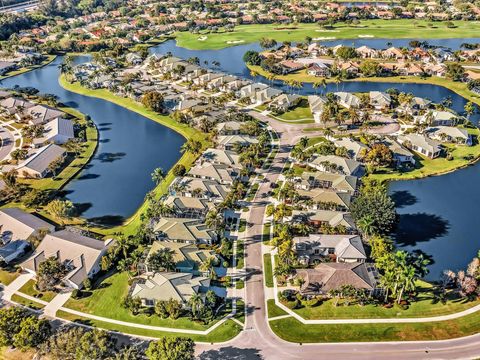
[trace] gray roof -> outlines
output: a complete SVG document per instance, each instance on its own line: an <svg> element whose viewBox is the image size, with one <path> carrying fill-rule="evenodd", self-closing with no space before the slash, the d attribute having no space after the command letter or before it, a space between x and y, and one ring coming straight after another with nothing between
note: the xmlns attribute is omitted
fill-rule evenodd
<svg viewBox="0 0 480 360"><path fill-rule="evenodd" d="M293 239L296 246L297 251L307 252L314 248L320 248L324 249L333 248L335 249L335 254L338 258L351 259L366 259L366 255L361 238L357 235L335 235L315 234L311 234L307 237L297 237Z"/></svg>
<svg viewBox="0 0 480 360"><path fill-rule="evenodd" d="M35 232L41 229L46 229L50 231L53 231L55 227L43 220L18 208L5 208L0 211L0 232L12 232L12 240L19 239L25 240Z"/></svg>
<svg viewBox="0 0 480 360"><path fill-rule="evenodd" d="M63 148L54 144L50 144L37 150L33 151L33 153L18 166L19 169L24 167L35 171L41 174L48 169L49 164L56 160L65 154L66 152Z"/></svg>

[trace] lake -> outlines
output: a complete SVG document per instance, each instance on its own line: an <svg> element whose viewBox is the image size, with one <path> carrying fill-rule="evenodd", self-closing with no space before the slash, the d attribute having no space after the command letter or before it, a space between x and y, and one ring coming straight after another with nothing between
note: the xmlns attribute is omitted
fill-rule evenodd
<svg viewBox="0 0 480 360"><path fill-rule="evenodd" d="M42 68L4 80L0 83L1 87L26 86L36 87L41 93L56 94L62 103L90 116L98 127L100 138L98 148L94 157L79 175L64 188L66 195L81 211L81 216L96 222L108 224L118 224L127 217L131 216L142 203L147 192L154 188L150 174L157 166L167 171L180 159L180 147L185 141L183 137L174 131L143 116L107 101L73 93L62 88L58 83L59 71L58 66L63 61L60 56L52 63ZM77 57L77 63L87 61L89 57Z"/></svg>

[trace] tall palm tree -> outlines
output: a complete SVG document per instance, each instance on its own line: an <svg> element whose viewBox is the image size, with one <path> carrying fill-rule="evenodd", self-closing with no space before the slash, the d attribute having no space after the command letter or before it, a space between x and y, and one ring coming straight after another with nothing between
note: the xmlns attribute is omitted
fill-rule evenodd
<svg viewBox="0 0 480 360"><path fill-rule="evenodd" d="M159 167L155 169L154 170L151 175L152 181L154 181L156 185L158 185L163 181L165 177L165 173L162 168Z"/></svg>
<svg viewBox="0 0 480 360"><path fill-rule="evenodd" d="M188 302L191 308L192 314L195 318L203 305L201 296L199 294L195 293L190 298Z"/></svg>
<svg viewBox="0 0 480 360"><path fill-rule="evenodd" d="M375 232L374 220L372 216L368 215L367 215L357 221L357 225L360 230L367 238L373 235Z"/></svg>

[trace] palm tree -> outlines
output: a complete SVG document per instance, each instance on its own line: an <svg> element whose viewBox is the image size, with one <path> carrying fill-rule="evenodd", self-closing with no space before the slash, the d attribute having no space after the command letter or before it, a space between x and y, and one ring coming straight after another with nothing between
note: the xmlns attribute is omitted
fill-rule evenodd
<svg viewBox="0 0 480 360"><path fill-rule="evenodd" d="M165 173L162 168L159 167L155 169L154 170L151 175L152 181L154 181L156 185L158 185L163 181L165 177Z"/></svg>
<svg viewBox="0 0 480 360"><path fill-rule="evenodd" d="M223 214L216 209L211 209L207 214L206 216L205 223L208 227L214 229L215 231L223 229L225 227L225 223Z"/></svg>
<svg viewBox="0 0 480 360"><path fill-rule="evenodd" d="M360 230L367 238L373 235L375 231L374 220L372 216L368 215L367 215L363 217L357 222L357 225Z"/></svg>
<svg viewBox="0 0 480 360"><path fill-rule="evenodd" d="M203 304L202 301L202 299L200 295L196 293L194 293L190 298L188 302L191 308L192 313L193 317L196 317L198 312L201 308Z"/></svg>
<svg viewBox="0 0 480 360"><path fill-rule="evenodd" d="M304 150L308 145L309 140L308 137L302 137L299 142L300 145Z"/></svg>

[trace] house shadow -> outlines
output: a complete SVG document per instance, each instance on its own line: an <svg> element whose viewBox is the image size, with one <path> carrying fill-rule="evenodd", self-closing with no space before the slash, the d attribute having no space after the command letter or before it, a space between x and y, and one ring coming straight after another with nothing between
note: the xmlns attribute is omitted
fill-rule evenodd
<svg viewBox="0 0 480 360"><path fill-rule="evenodd" d="M259 349L251 348L239 348L231 346L227 346L219 349L205 351L198 355L198 360L216 360L221 359L240 360L261 359L263 358L261 354Z"/></svg>
<svg viewBox="0 0 480 360"><path fill-rule="evenodd" d="M418 201L418 198L411 193L410 191L406 190L397 190L399 191L394 191L390 196L394 202L396 207L399 208L403 208L409 206L415 205Z"/></svg>
<svg viewBox="0 0 480 360"><path fill-rule="evenodd" d="M118 226L122 224L123 224L124 219L125 218L119 215L105 215L105 216L89 218L88 221L102 227Z"/></svg>
<svg viewBox="0 0 480 360"><path fill-rule="evenodd" d="M450 225L448 221L437 215L424 213L416 213L414 214L401 214L399 217L399 221L396 232L394 236L397 245L402 246L415 246L419 243L423 242L427 242L434 239L445 236L448 232Z"/></svg>

